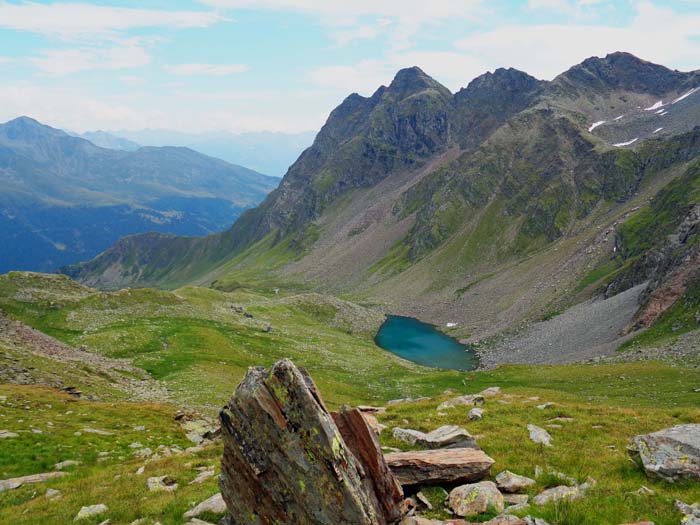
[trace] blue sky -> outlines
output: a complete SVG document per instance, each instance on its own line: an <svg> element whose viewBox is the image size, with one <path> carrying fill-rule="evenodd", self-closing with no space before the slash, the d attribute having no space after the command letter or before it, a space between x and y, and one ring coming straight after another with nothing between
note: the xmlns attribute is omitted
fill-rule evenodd
<svg viewBox="0 0 700 525"><path fill-rule="evenodd" d="M399 68L417 65L454 91L466 85L475 76L498 67L516 67L546 80L588 57L623 50L670 67L685 70L700 69L700 0L659 1L553 0L196 0L28 2L0 0L0 121L26 114L53 125L74 130L155 128L194 132L217 131L298 131L319 129L330 111L352 91L369 96L380 84L387 84Z"/></svg>

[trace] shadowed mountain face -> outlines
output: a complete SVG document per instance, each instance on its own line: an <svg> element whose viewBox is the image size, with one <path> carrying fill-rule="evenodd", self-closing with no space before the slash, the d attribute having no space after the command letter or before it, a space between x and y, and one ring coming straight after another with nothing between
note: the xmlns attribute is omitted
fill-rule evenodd
<svg viewBox="0 0 700 525"><path fill-rule="evenodd" d="M22 269L50 271L62 265L92 257L123 236L148 231L156 231L186 235L205 235L227 228L244 209L256 205L276 184L276 179L182 148L144 148L128 151L101 148L86 140L72 136L26 117L21 117L0 126L0 237L7 248L0 260L0 272Z"/></svg>
<svg viewBox="0 0 700 525"><path fill-rule="evenodd" d="M261 265L280 281L303 281L334 292L350 293L385 304L394 311L441 322L449 315L460 321L465 336L483 335L544 313L563 299L612 247L599 233L612 228L699 156L700 75L669 70L622 52L587 60L546 83L514 69L502 69L480 76L454 95L418 68L402 69L388 87L380 87L370 98L352 94L332 113L312 144L290 168L279 187L258 207L248 211L225 233L204 239L159 239L157 252L152 239L131 238L92 261L70 269L69 273L91 284L110 287L137 283L163 285L195 279L225 287ZM181 254L195 254L196 262Z"/></svg>

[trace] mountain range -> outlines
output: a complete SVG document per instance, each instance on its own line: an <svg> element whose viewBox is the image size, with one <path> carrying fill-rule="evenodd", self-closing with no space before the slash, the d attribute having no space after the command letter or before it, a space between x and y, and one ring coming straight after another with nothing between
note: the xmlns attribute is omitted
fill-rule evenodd
<svg viewBox="0 0 700 525"><path fill-rule="evenodd" d="M91 258L124 236L149 231L185 235L205 235L228 228L243 210L257 204L276 186L279 180L184 148L168 147L143 147L130 151L101 148L89 141L42 124L28 117L21 117L0 126L0 233L5 249L0 261L0 272L15 270L51 271L63 265Z"/></svg>
<svg viewBox="0 0 700 525"><path fill-rule="evenodd" d="M286 133L278 132L255 132L235 133L222 131L216 132L194 133L157 129L144 129L142 130L125 130L85 132L81 136L103 147L131 150L139 145L150 146L178 146L191 148L204 154L249 167L269 175L281 177L302 151L313 142L315 132Z"/></svg>
<svg viewBox="0 0 700 525"><path fill-rule="evenodd" d="M372 96L349 95L331 114L313 142L290 167L278 188L256 208L246 211L228 231L197 239L153 234L125 238L92 261L64 269L70 276L99 287L146 286L170 287L192 281L226 290L251 283L316 289L346 296L451 327L452 334L469 341L486 339L553 316L592 297L612 297L644 284L633 319L623 319L627 333L663 320L664 313L682 303L684 315L697 303L697 240L700 137L700 72L679 72L621 52L590 58L546 82L514 69L501 69L482 75L454 94L416 67L400 70L389 86L380 86Z"/></svg>

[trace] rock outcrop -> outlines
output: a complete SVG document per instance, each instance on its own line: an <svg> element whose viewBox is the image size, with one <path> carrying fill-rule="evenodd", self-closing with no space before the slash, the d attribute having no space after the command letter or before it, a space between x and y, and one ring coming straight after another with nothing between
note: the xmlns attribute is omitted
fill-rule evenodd
<svg viewBox="0 0 700 525"><path fill-rule="evenodd" d="M374 434L359 411L343 411L336 418L339 426L348 430L348 443L344 438L322 400L310 376L288 360L282 360L268 370L260 367L251 368L220 415L224 445L220 483L222 496L228 508L231 522L241 525L270 525L282 523L293 523L301 525L386 525L398 522L402 516L401 491L385 463Z"/></svg>
<svg viewBox="0 0 700 525"><path fill-rule="evenodd" d="M672 482L684 479L700 479L700 424L688 424L677 426L646 435L639 435L634 437L628 450L631 456L641 464L648 475L661 478Z"/></svg>

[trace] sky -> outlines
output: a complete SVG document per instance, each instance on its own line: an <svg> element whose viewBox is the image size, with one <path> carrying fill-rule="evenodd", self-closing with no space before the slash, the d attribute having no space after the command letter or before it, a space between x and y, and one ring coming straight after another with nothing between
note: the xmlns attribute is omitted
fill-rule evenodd
<svg viewBox="0 0 700 525"><path fill-rule="evenodd" d="M700 0L521 0L108 0L55 2L0 0L0 122L25 114L54 126L79 132L98 129L116 130L167 129L192 133L269 131L294 132L318 130L331 110L353 91L369 97L380 85L389 83L398 69L416 65L455 92L476 76L499 67L515 67L542 79L550 79L588 57L622 50L681 71L700 69Z"/></svg>

